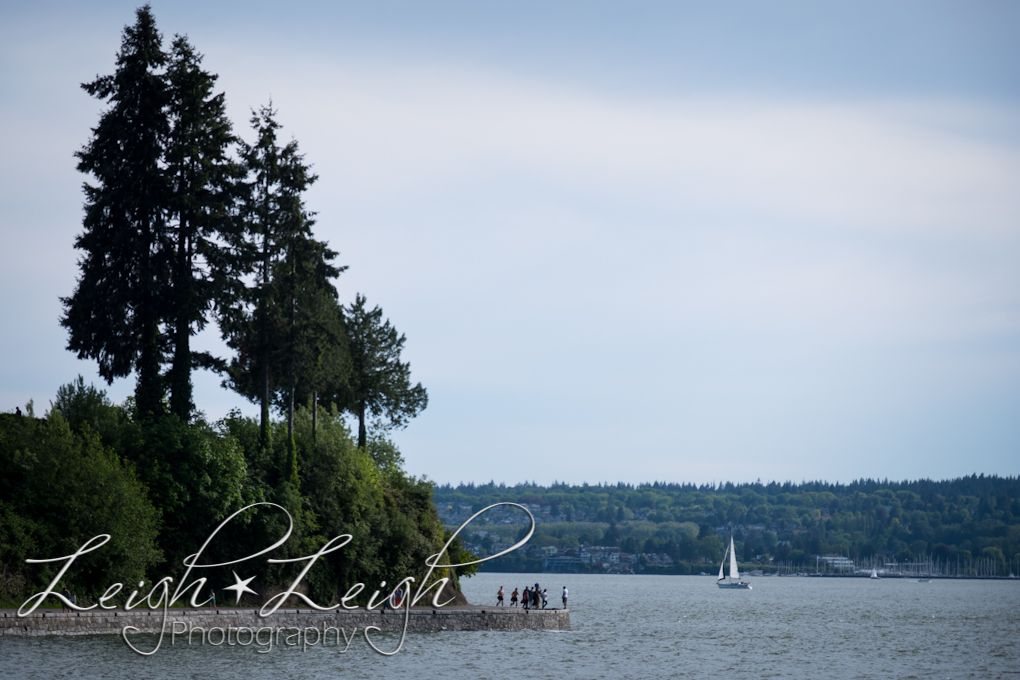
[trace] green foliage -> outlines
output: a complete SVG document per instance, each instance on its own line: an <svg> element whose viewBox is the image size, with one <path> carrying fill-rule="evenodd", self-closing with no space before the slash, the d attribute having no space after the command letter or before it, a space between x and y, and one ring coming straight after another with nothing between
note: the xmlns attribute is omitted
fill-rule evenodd
<svg viewBox="0 0 1020 680"><path fill-rule="evenodd" d="M110 104L88 142L78 153L78 169L95 180L85 185L85 219L75 246L82 251L78 284L72 296L63 299L65 313L61 323L69 330L68 349L98 362L100 375L108 381L137 372L136 405L141 418L159 418L165 411L166 386L170 388L169 410L184 421L192 417L191 371L196 362L209 365L209 358L192 354L189 337L203 328L213 297L237 274L233 254L219 237L229 233L239 171L228 155L234 142L222 94L212 94L216 76L201 69L202 58L182 36L175 37L169 54L164 51L150 6L138 9L135 25L126 27L115 73L82 86L89 94ZM167 376L160 373L168 360L171 365Z"/></svg>
<svg viewBox="0 0 1020 680"><path fill-rule="evenodd" d="M352 534L352 540L346 547L328 557L327 563L333 578L332 585L385 580L392 585L407 576L422 577L426 559L439 551L443 543L442 528L431 500L432 484L405 475L399 468L400 453L391 442L375 439L377 450L385 452L386 467L381 466L365 448L355 446L343 417L335 408L329 411L319 408L317 432L313 438L311 428L311 412L300 407L295 413L295 430L302 471L302 491L317 514L320 534L325 540L343 534Z"/></svg>
<svg viewBox="0 0 1020 680"><path fill-rule="evenodd" d="M382 472L388 477L401 475L403 470L403 457L395 444L381 433L376 432L368 437L366 451Z"/></svg>
<svg viewBox="0 0 1020 680"><path fill-rule="evenodd" d="M196 52L185 37L177 36L173 42L165 77L168 93L167 114L171 129L164 153L165 172L170 188L165 207L170 228L167 248L171 253L172 297L166 320L172 348L172 364L169 372L170 412L187 421L193 412L191 370L196 360L190 348L190 336L204 327L208 309L228 278L234 274L230 252L223 248L217 237L230 232L234 225L231 220L241 168L229 158L229 151L236 142L227 115L224 95L212 92L217 78L201 68L202 56Z"/></svg>
<svg viewBox="0 0 1020 680"><path fill-rule="evenodd" d="M123 409L112 404L104 392L91 385L85 386L83 377L79 375L76 381L58 388L56 399L52 404L53 409L61 414L73 431L83 432L87 429L100 437L105 446L114 446L118 444L119 434L127 419L127 415Z"/></svg>
<svg viewBox="0 0 1020 680"><path fill-rule="evenodd" d="M356 582L397 584L407 576L423 579L426 559L440 551L445 537L431 498L432 484L404 474L401 454L392 442L373 436L371 447L357 447L341 412L319 408L315 433L309 409L296 408L293 451L286 443L287 422L272 423L277 432L268 448L262 445L259 422L234 413L213 427L201 419L188 423L171 414L155 421L132 419L130 410L112 406L104 393L79 379L60 388L54 407L45 420L11 416L0 418L0 600L10 601L34 592L55 573L54 567L25 565L24 559L68 555L86 540L102 532L113 535L111 543L79 561L62 583L93 599L115 581L127 583L183 573L182 558L196 552L215 527L238 509L263 500L284 507L293 519L292 537L272 555L274 559L303 558L338 536L351 534L350 544L320 560L306 578L313 599L330 603ZM278 540L288 528L286 515L277 509L260 505L229 522L205 551L199 564L213 564L254 554ZM265 587L288 585L302 568L301 563L271 565L261 558L243 564L243 570ZM219 589L233 581L231 568L209 568L200 573ZM461 568L452 578L475 571ZM431 579L447 575L440 569Z"/></svg>
<svg viewBox="0 0 1020 680"><path fill-rule="evenodd" d="M344 318L351 367L348 381L336 386L329 396L337 405L359 419L358 443L361 448L367 445L367 417L380 420L383 427L403 427L426 408L428 400L426 389L419 383L411 385L409 363L399 361L406 338L393 327L378 306L369 310L364 296L357 293L355 301L345 309Z"/></svg>
<svg viewBox="0 0 1020 680"><path fill-rule="evenodd" d="M734 533L738 554L748 561L777 562L814 566L816 554L840 554L855 558L881 558L902 562L929 557L964 568L974 560L985 560L986 567L1004 575L1020 565L1020 503L1020 479L974 476L955 480L903 482L861 480L845 486L825 483L716 485L670 484L570 486L562 483L543 488L529 483L510 487L492 484L438 487L435 494L437 506L444 509L469 505L480 508L501 501L531 504L549 512L541 515L533 543L566 549L580 545L618 545L624 553L667 553L676 561L709 563L721 560L725 540ZM460 516L447 519L449 523L458 525Z"/></svg>
<svg viewBox="0 0 1020 680"><path fill-rule="evenodd" d="M458 576L462 576L469 577L478 571L481 565L479 564L467 565L467 563L477 560L478 556L465 548L462 538L459 536L452 541L448 550L451 564L466 565L468 566L458 566L453 569ZM443 537L445 542L450 539L452 532L446 531Z"/></svg>
<svg viewBox="0 0 1020 680"><path fill-rule="evenodd" d="M232 512L260 498L259 490L246 485L247 474L245 457L235 441L228 437L223 437L202 420L191 425L178 419L176 415L170 415L154 423L127 423L122 435L124 456L133 462L146 485L153 503L163 512L163 526L160 538L168 563L176 567L184 557L196 550L195 537L209 534L214 527Z"/></svg>
<svg viewBox="0 0 1020 680"><path fill-rule="evenodd" d="M312 237L313 214L305 210L302 195L316 180L294 140L280 147L278 140L279 124L271 105L259 109L250 119L257 138L254 144L243 144L240 151L243 169L247 177L240 206L240 228L228 236L237 269L251 277L247 286L240 277L224 291L219 310L221 333L236 355L226 367L229 387L261 406L260 427L264 445L268 445L270 404L274 399L288 415L288 450L293 455L293 410L296 400L317 390L324 380L338 381L344 368L343 339L331 281L344 269L330 264L337 254Z"/></svg>
<svg viewBox="0 0 1020 680"><path fill-rule="evenodd" d="M132 583L142 579L148 569L162 560L157 544L158 515L130 464L126 463L86 427L82 432L73 432L60 412L53 410L43 419L4 419L0 424L0 557L0 571L6 596L45 585L62 565L50 564L34 567L23 563L26 557L53 557L69 555L90 539L100 534L111 534L111 541L101 548L77 559L62 581L92 599L114 582Z"/></svg>
<svg viewBox="0 0 1020 680"><path fill-rule="evenodd" d="M82 86L90 95L110 103L110 108L103 113L90 141L77 154L79 171L93 176L95 184L85 182L86 205L82 232L74 246L83 252L77 286L71 297L62 299L65 312L61 322L69 331L68 349L98 362L100 375L109 382L137 371L136 403L140 413L151 417L162 412L160 321L165 312L166 291L169 279L168 238L164 205L169 192L160 164L170 125L165 111L169 93L161 71L166 58L150 7L139 8L135 25L125 28L115 74L101 77Z"/></svg>

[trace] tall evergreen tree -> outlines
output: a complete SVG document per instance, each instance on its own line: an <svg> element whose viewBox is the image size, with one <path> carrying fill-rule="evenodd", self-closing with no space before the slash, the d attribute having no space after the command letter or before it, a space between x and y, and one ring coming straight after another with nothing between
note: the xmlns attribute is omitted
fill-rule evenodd
<svg viewBox="0 0 1020 680"><path fill-rule="evenodd" d="M82 358L96 359L101 376L109 382L137 371L136 408L142 419L162 414L164 392L160 371L162 360L160 322L165 313L170 266L165 207L169 188L160 162L170 128L166 108L169 94L161 70L167 60L150 6L146 5L136 11L136 24L125 27L115 73L81 85L90 95L111 103L92 132L92 139L77 153L79 171L92 175L96 182L83 184L86 197L83 231L74 246L83 251L78 282L72 297L62 298L65 312L60 322L69 332L68 348Z"/></svg>
<svg viewBox="0 0 1020 680"><path fill-rule="evenodd" d="M345 309L344 320L351 365L349 377L332 395L339 407L356 416L359 422L358 445L364 449L367 441L366 417L382 418L388 427L404 427L410 418L416 417L428 404L427 392L420 382L412 386L410 380L410 366L408 362L401 362L400 357L406 338L391 325L388 319L384 320L381 308L368 309L364 295L358 294L354 302Z"/></svg>
<svg viewBox="0 0 1020 680"><path fill-rule="evenodd" d="M196 359L190 348L190 336L204 327L208 309L217 291L217 285L237 273L217 237L231 227L231 209L241 168L229 158L229 151L236 142L227 115L224 95L212 93L217 77L201 68L202 56L196 52L185 37L177 36L173 42L167 73L171 130L166 155L166 171L171 190L168 204L173 252L171 314L167 320L172 351L171 367L169 371L170 411L187 421L193 410L191 372Z"/></svg>
<svg viewBox="0 0 1020 680"><path fill-rule="evenodd" d="M279 392L288 424L288 445L293 451L294 415L295 403L310 394L314 402L316 394L323 386L343 379L346 367L346 338L336 300L337 294L330 280L346 269L329 264L338 254L302 231L290 233L287 242L285 259L278 271L277 291L280 296L286 343L281 349L281 373L287 377Z"/></svg>
<svg viewBox="0 0 1020 680"><path fill-rule="evenodd" d="M255 143L242 145L241 156L248 180L240 214L244 227L232 237L232 246L242 261L250 263L250 286L238 281L229 296L239 304L223 305L220 311L221 329L228 345L238 353L227 368L230 387L261 405L261 437L263 445L268 445L270 433L270 407L277 392L286 392L291 414L300 366L307 364L302 355L316 325L323 325L310 314L314 303L321 305L322 296L336 298L331 281L341 270L329 263L337 254L311 237L312 214L305 210L302 195L317 178L306 165L295 140L281 147L278 142L278 125L271 104L254 113L251 122L257 136ZM292 442L288 449L293 454Z"/></svg>
<svg viewBox="0 0 1020 680"><path fill-rule="evenodd" d="M297 345L294 388L289 395L289 403L280 405L281 409L292 413L292 404L310 404L312 420L312 437L316 438L319 397L331 389L335 391L349 380L351 364L343 318L343 308L337 303L335 289L310 290L302 307L301 326Z"/></svg>

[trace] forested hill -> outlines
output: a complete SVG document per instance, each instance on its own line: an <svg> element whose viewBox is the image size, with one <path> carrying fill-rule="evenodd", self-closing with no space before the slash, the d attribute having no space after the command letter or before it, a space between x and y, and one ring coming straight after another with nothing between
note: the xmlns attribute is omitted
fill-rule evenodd
<svg viewBox="0 0 1020 680"><path fill-rule="evenodd" d="M926 479L898 481L862 479L846 484L819 481L752 483L735 484L731 482L701 485L681 483L659 482L634 485L621 482L614 484L607 483L572 485L555 482L547 487L530 483L522 483L512 486L492 483L477 485L473 483L454 485L447 484L436 487L436 492L444 498L460 494L465 498L507 493L524 495L608 493L656 491L673 495L696 492L742 494L745 490L764 495L774 496L784 493L826 492L841 496L862 492L868 494L881 490L909 491L925 498L925 494L954 495L979 495L1020 497L1020 477L1001 477L993 475L978 474L950 480L932 480Z"/></svg>
<svg viewBox="0 0 1020 680"><path fill-rule="evenodd" d="M533 545L568 550L582 544L618 546L622 552L669 555L673 561L695 564L722 558L723 536L735 535L741 559L765 565L778 562L815 564L815 555L838 554L855 558L879 557L900 561L934 558L945 561L987 559L999 564L1004 572L1020 561L1020 477L974 475L950 480L898 481L864 479L845 484L814 482L729 483L701 485L679 483L568 485L447 485L436 487L433 498L446 525L458 525L473 512L496 502L509 501L527 505L540 524ZM514 536L502 536L499 526L507 524L507 530L524 521L523 513L489 511L487 533L508 540Z"/></svg>

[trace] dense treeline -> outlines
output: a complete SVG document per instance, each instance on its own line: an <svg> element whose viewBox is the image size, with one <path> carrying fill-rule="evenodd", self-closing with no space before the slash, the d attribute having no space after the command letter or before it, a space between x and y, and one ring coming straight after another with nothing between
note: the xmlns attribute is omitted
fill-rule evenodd
<svg viewBox="0 0 1020 680"><path fill-rule="evenodd" d="M533 542L563 549L583 544L618 546L627 553L666 553L679 562L713 562L722 558L723 538L734 534L741 560L814 565L815 555L840 554L854 559L879 557L902 562L926 557L946 563L979 559L992 560L1004 575L1020 558L1020 478L977 475L951 480L893 481L864 479L843 485L823 482L723 484L565 485L466 485L437 487L434 497L445 522L452 524L463 515L496 502L511 501L529 505L541 522ZM494 533L511 531L495 526Z"/></svg>
<svg viewBox="0 0 1020 680"><path fill-rule="evenodd" d="M219 523L232 513L254 502L273 502L287 509L295 522L291 539L270 556L278 559L306 556L341 533L354 536L346 547L321 559L305 579L312 597L320 603L332 602L353 583L396 583L407 576L422 577L426 558L440 550L445 537L431 500L431 484L405 475L399 451L384 438L369 438L366 447L358 447L340 412L320 407L314 432L309 408L295 408L294 435L299 483L294 483L284 421L274 422L273 446L261 447L259 422L234 414L212 425L200 419L189 424L167 418L156 426L134 419L131 405L113 406L103 392L79 381L63 387L46 416L0 414L0 600L12 605L46 585L63 564L29 565L24 560L68 556L95 535L111 534L110 543L76 560L61 582L91 602L115 582L129 584L183 574L182 559L196 551ZM209 545L201 563L213 564L255 554L281 537L288 527L284 513L263 506L236 519ZM260 597L295 578L300 565L269 565L263 557L228 568L206 569L191 577L206 576L217 590L233 583L232 569L254 577Z"/></svg>
<svg viewBox="0 0 1020 680"><path fill-rule="evenodd" d="M346 268L333 262L339 254L314 236L315 214L306 208L303 194L317 179L294 140L283 142L276 111L270 104L252 112L250 143L235 135L214 75L202 68L202 57L183 35L165 46L150 7L144 5L124 31L114 73L83 84L84 91L107 104L86 144L76 153L79 171L86 173L84 219L74 246L81 252L76 288L63 302L69 350L94 361L106 382L134 374L135 396L120 406L81 379L62 388L44 418L12 414L0 420L0 598L14 598L45 583L61 565L26 565L24 559L68 556L94 535L111 534L110 544L75 561L62 583L93 599L109 585L181 573L183 558L196 552L219 522L254 502L274 502L293 516L294 533L273 559L305 557L341 533L354 536L349 545L319 561L305 580L316 600L330 602L344 586L422 576L426 558L443 547L443 531L431 501L431 485L403 474L400 453L384 436L388 428L404 426L427 406L427 394L400 356L405 339L360 293L345 307L333 283ZM261 506L244 514L210 545L204 563L217 563L256 553L275 542L288 529L284 512ZM219 371L225 385L261 407L257 422L234 414L219 422L208 423L194 402L191 376L196 367ZM269 565L263 560L243 567L268 589L288 583L301 564ZM232 356L215 356L192 349L191 337L214 322ZM232 583L229 568L205 574L217 589ZM358 419L356 441L346 427L345 416Z"/></svg>

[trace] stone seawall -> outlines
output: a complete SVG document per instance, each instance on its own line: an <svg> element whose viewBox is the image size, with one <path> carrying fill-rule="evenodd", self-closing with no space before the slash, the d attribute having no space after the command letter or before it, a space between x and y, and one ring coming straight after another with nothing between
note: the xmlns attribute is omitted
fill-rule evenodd
<svg viewBox="0 0 1020 680"><path fill-rule="evenodd" d="M257 609L171 609L166 616L166 635L186 629L202 628L206 630L217 628L224 632L228 628L311 628L336 627L348 631L373 626L383 631L399 632L403 628L405 611L360 610L321 612L304 609L281 609L268 618L259 618ZM409 632L563 630L570 630L569 609L531 610L468 606L441 608L415 608L411 610L407 628ZM164 612L137 609L132 611L117 610L64 613L53 611L37 611L25 617L18 617L14 611L8 609L0 618L0 636L120 634L125 626L131 626L143 633L159 633Z"/></svg>

